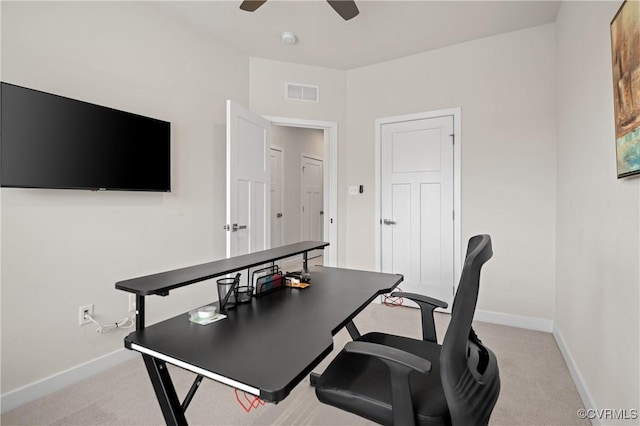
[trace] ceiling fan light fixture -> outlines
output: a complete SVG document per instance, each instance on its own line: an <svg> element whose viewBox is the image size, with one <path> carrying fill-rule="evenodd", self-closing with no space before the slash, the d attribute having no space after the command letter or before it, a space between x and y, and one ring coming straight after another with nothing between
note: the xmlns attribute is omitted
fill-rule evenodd
<svg viewBox="0 0 640 426"><path fill-rule="evenodd" d="M354 0L326 0L330 5L343 19L347 21L353 18L359 14L359 11ZM253 12L263 5L268 0L245 0L240 4L240 9L249 12Z"/></svg>
<svg viewBox="0 0 640 426"><path fill-rule="evenodd" d="M281 35L282 42L288 45L292 45L296 43L297 41L297 36L292 32L284 32Z"/></svg>

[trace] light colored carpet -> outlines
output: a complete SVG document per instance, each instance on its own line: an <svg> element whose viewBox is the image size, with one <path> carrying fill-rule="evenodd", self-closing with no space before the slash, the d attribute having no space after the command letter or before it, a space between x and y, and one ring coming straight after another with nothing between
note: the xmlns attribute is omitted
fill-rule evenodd
<svg viewBox="0 0 640 426"><path fill-rule="evenodd" d="M575 412L583 406L552 334L477 322L473 324L479 336L497 354L501 376L501 395L491 417L491 425L569 425L590 424L585 420L579 420ZM159 425L164 423L163 418L141 357L122 364L66 389L1 415L1 424L8 425ZM303 381L282 403L263 405L246 413L238 403L233 388L205 379L185 414L192 425L367 425L372 423L353 415L318 402L308 380ZM416 309L372 304L356 318L355 323L363 334L370 331L382 331L419 338L421 334L420 312ZM195 377L192 373L176 368L170 370L179 395L185 395ZM439 339L443 338L449 318L447 314L438 314L436 319ZM344 331L335 336L335 354L350 338ZM316 370L321 372L333 354Z"/></svg>

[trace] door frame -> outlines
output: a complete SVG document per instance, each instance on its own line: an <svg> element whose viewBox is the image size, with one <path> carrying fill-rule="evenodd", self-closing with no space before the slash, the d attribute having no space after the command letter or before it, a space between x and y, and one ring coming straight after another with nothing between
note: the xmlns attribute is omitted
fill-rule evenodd
<svg viewBox="0 0 640 426"><path fill-rule="evenodd" d="M381 168L382 126L386 124L435 118L446 116L453 116L454 124L454 180L453 185L454 197L454 237L453 241L454 249L454 293L457 288L461 273L463 248L461 243L461 142L461 107L447 109L381 118L375 120L375 186L374 190L375 214L374 230L375 242L375 263L376 271L381 271L382 267L381 232L381 197L382 177Z"/></svg>
<svg viewBox="0 0 640 426"><path fill-rule="evenodd" d="M338 220L338 181L337 177L338 171L337 163L338 143L338 123L287 117L282 117L263 115L263 117L274 125L324 130L324 156L323 179L323 206L325 213L323 226L324 240L331 244L324 248L324 266L337 266L338 252Z"/></svg>

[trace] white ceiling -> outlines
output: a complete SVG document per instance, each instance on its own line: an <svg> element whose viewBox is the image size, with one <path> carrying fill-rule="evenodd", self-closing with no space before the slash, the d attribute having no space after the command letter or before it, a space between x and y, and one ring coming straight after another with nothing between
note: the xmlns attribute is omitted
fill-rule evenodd
<svg viewBox="0 0 640 426"><path fill-rule="evenodd" d="M347 70L386 61L475 39L554 22L560 1L386 1L356 0L361 14L349 21L345 21L323 0L282 1L270 0L253 13L239 10L241 0L233 1L172 1L157 3L160 7L214 39L250 56L275 60ZM295 32L299 43L289 46L282 43L280 35L284 31Z"/></svg>

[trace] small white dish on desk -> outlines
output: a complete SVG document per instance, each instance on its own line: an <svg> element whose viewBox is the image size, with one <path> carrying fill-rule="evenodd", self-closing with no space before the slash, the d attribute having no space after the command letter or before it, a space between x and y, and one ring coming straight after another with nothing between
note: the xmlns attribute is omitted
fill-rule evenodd
<svg viewBox="0 0 640 426"><path fill-rule="evenodd" d="M217 312L217 307L212 305L208 305L189 312L190 318L188 319L192 322L202 325L206 325L219 320L226 318L226 315Z"/></svg>

